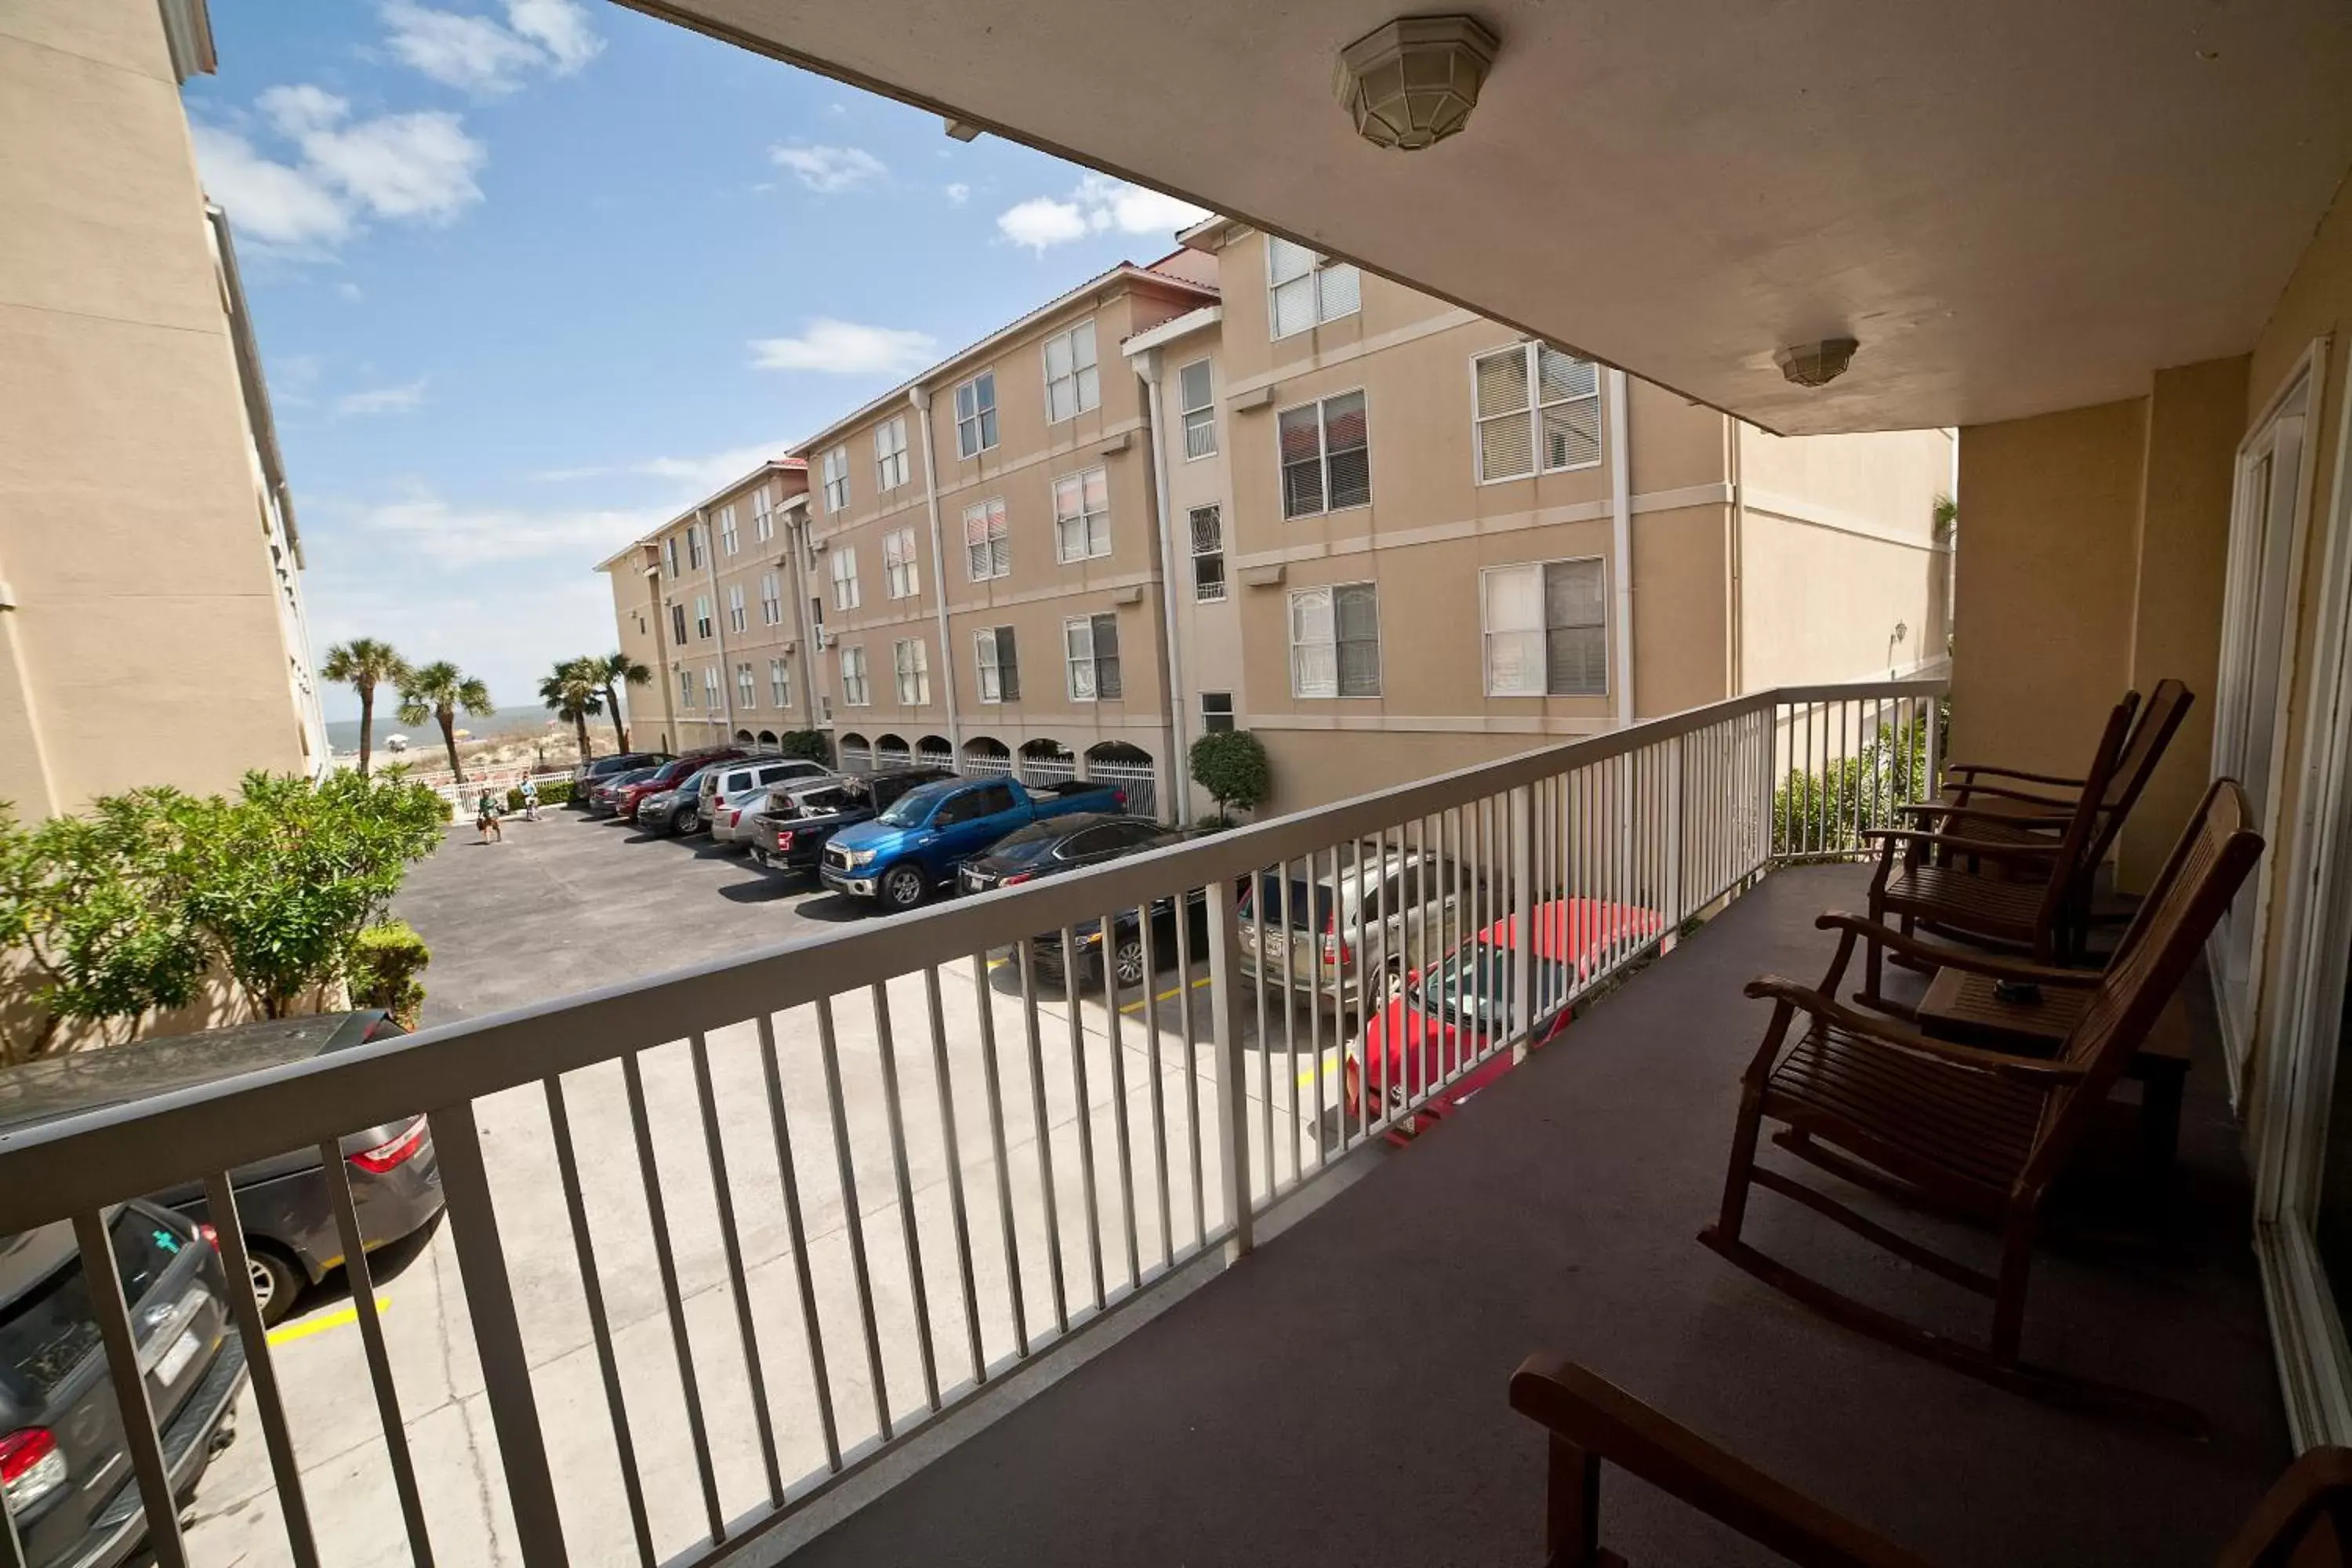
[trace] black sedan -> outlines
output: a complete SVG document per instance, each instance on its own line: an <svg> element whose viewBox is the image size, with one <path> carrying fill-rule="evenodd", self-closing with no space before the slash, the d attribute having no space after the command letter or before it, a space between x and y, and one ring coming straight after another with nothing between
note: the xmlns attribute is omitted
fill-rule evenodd
<svg viewBox="0 0 2352 1568"><path fill-rule="evenodd" d="M1146 819L1118 815L1085 813L1041 820L1016 830L961 869L959 886L963 892L976 893L1080 870L1115 859L1182 842L1188 835ZM1133 909L1114 916L1113 966L1120 986L1139 984L1146 979L1145 945L1141 925ZM1153 958L1163 966L1175 962L1174 900L1165 898L1153 905ZM1044 979L1059 981L1065 968L1059 932L1043 933L1031 943L1034 966ZM1074 928L1085 967L1099 981L1101 971L1102 924L1097 919ZM1195 889L1186 901L1196 936L1205 911L1205 897Z"/></svg>
<svg viewBox="0 0 2352 1568"><path fill-rule="evenodd" d="M0 1131L341 1050L404 1032L379 1009L262 1022L47 1058L14 1068L0 1086ZM275 1322L290 1311L299 1293L345 1261L319 1147L310 1144L236 1168L230 1173L251 1267L251 1284L267 1321ZM436 1217L445 1205L428 1122L422 1115L407 1115L345 1137L339 1142L364 1243L371 1249L409 1237ZM200 1183L192 1182L151 1195L152 1200L202 1222L211 1218Z"/></svg>

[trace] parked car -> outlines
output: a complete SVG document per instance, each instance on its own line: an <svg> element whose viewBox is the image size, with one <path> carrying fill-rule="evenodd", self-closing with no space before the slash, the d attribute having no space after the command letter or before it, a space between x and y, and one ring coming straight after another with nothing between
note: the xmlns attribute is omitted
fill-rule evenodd
<svg viewBox="0 0 2352 1568"><path fill-rule="evenodd" d="M1263 971L1275 984L1338 1002L1343 1011L1355 1011L1360 973L1367 1009L1386 999L1413 958L1444 952L1460 939L1469 921L1487 908L1488 891L1478 871L1444 855L1370 843L1338 852L1336 872L1322 856L1293 868L1288 879L1268 868L1244 890L1239 935L1241 972L1253 980ZM1265 902L1265 952L1261 954L1255 905Z"/></svg>
<svg viewBox="0 0 2352 1568"><path fill-rule="evenodd" d="M869 821L913 788L957 777L951 769L940 766L908 766L854 775L843 775L823 783L793 784L770 791L767 809L745 821L751 831L750 854L754 862L777 874L816 874L826 842L842 828Z"/></svg>
<svg viewBox="0 0 2352 1568"><path fill-rule="evenodd" d="M61 1221L0 1239L0 1489L26 1568L110 1568L135 1552L146 1535L144 1510L130 1461L91 1294L70 1222ZM135 1201L111 1211L107 1224L170 1482L176 1498L191 1493L213 1456L234 1439L234 1404L247 1377L245 1352L231 1319L230 1282L205 1228L160 1206Z"/></svg>
<svg viewBox="0 0 2352 1568"><path fill-rule="evenodd" d="M646 796L672 791L712 763L731 760L747 754L737 748L725 748L691 753L666 762L646 777L625 787L615 800L615 815L623 820L636 821L639 809Z"/></svg>
<svg viewBox="0 0 2352 1568"><path fill-rule="evenodd" d="M698 813L716 843L747 844L751 836L748 819L761 809L771 789L791 783L820 783L835 776L828 767L806 759L769 756L746 759L740 763L706 770L700 779Z"/></svg>
<svg viewBox="0 0 2352 1568"><path fill-rule="evenodd" d="M1013 832L961 868L959 881L962 891L976 893L1081 870L1118 858L1181 843L1189 835L1144 818L1089 812L1036 821ZM1120 985L1139 984L1147 975L1143 926L1135 909L1124 909L1112 913L1112 967ZM1171 895L1152 903L1154 958L1162 964L1172 963L1175 954L1175 900ZM1040 977L1058 982L1065 974L1065 956L1059 930L1034 936L1031 948L1034 967ZM1081 965L1098 984L1102 980L1102 921L1097 918L1072 927ZM1205 892L1193 889L1184 901L1196 935L1205 931Z"/></svg>
<svg viewBox="0 0 2352 1568"><path fill-rule="evenodd" d="M1528 952L1510 916L1486 926L1423 973L1411 975L1370 1022L1360 1043L1349 1050L1342 1068L1344 1105L1349 1117L1361 1116L1367 1078L1375 1104L1395 1107L1473 1060L1491 1043L1510 1037L1517 968ZM1569 994L1608 953L1625 943L1650 941L1663 932L1664 923L1654 910L1587 899L1543 900L1533 912L1534 963L1539 967L1529 982L1538 1010L1529 1042L1538 1047L1558 1037L1570 1021ZM1511 1068L1513 1053L1499 1050L1446 1086L1397 1127L1392 1137L1402 1141L1444 1116Z"/></svg>
<svg viewBox="0 0 2352 1568"><path fill-rule="evenodd" d="M826 846L819 871L825 885L838 892L877 900L895 911L918 907L939 887L950 885L959 865L1032 820L1079 812L1122 813L1126 800L1124 790L1081 781L1066 781L1033 791L1013 777L946 780L912 790L871 821L839 831Z"/></svg>
<svg viewBox="0 0 2352 1568"><path fill-rule="evenodd" d="M98 1105L128 1101L178 1090L236 1074L310 1058L405 1033L386 1013L371 1009L268 1021L45 1058L11 1070L0 1132ZM267 1322L286 1317L301 1292L343 1264L344 1253L319 1150L309 1145L236 1168L230 1173L255 1293ZM340 1142L364 1243L371 1250L415 1234L441 1214L444 1200L429 1125L423 1115L408 1115L344 1137ZM201 1223L213 1219L200 1182L192 1182L148 1196Z"/></svg>
<svg viewBox="0 0 2352 1568"><path fill-rule="evenodd" d="M590 816L612 816L617 811L620 798L629 786L650 778L657 769L654 765L614 773L593 786L589 792L586 804Z"/></svg>
<svg viewBox="0 0 2352 1568"><path fill-rule="evenodd" d="M681 778L675 786L649 794L638 801L635 819L641 831L658 836L687 837L701 829L699 785L705 770L698 770Z"/></svg>
<svg viewBox="0 0 2352 1568"><path fill-rule="evenodd" d="M587 760L575 764L572 773L572 785L571 802L576 806L588 805L596 788L623 773L650 769L668 760L666 755L656 752L633 752Z"/></svg>

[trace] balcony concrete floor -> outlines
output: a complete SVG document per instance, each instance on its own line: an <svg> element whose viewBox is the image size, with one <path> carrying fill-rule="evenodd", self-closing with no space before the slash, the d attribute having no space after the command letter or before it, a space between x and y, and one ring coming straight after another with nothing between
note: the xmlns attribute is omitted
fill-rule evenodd
<svg viewBox="0 0 2352 1568"><path fill-rule="evenodd" d="M1693 1239L1717 1204L1739 1074L1767 1019L1739 986L1765 970L1817 982L1831 948L1813 914L1863 904L1864 873L1835 866L1782 870L1441 1129L1147 1325L803 1548L796 1563L1532 1563L1541 1561L1542 1440L1506 1403L1510 1371L1538 1348L1572 1356L1774 1474L1942 1563L2207 1563L2289 1457L2248 1233L2245 1170L2210 1051L2193 1071L2169 1216L2132 1249L2053 1241L2037 1262L2026 1344L2032 1358L2191 1401L2213 1424L2210 1444L2049 1409L1838 1329L1739 1272ZM1770 1194L1756 1194L1748 1235L1769 1250L1920 1320L1980 1337L1987 1306ZM1621 1473L1604 1489L1607 1540L1639 1563L1772 1562ZM2113 1191L2087 1183L2068 1204L2078 1225L2112 1217ZM1990 1253L1974 1235L1936 1227L1942 1244Z"/></svg>

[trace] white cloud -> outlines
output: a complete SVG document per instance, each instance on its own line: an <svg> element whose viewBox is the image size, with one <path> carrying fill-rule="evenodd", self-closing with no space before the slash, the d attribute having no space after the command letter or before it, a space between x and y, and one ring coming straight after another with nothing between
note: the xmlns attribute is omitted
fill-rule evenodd
<svg viewBox="0 0 2352 1568"><path fill-rule="evenodd" d="M790 442L781 437L773 441L730 448L696 457L662 456L620 465L599 465L543 470L530 476L541 481L567 481L623 476L637 476L674 479L681 482L681 504L740 478L764 462L784 454Z"/></svg>
<svg viewBox="0 0 2352 1568"><path fill-rule="evenodd" d="M325 568L305 574L304 594L316 658L337 643L362 636L383 638L418 661L446 658L487 681L496 700L507 706L531 703L536 680L557 658L611 648L614 633L610 582L575 560L563 563L560 574L534 581L525 567L492 574L451 570L420 574ZM326 693L331 717L356 718L356 701L346 688L329 687ZM393 721L380 700L376 718L378 746L386 733L405 730L415 740L419 733ZM609 750L611 736L608 727L598 732L598 750ZM438 735L428 724L422 737L437 748ZM583 561L602 559L609 549Z"/></svg>
<svg viewBox="0 0 2352 1568"><path fill-rule="evenodd" d="M360 416L411 412L422 405L425 399L426 381L421 378L408 384L369 389L345 395L336 399L334 408L339 416Z"/></svg>
<svg viewBox="0 0 2352 1568"><path fill-rule="evenodd" d="M352 282L345 281L336 285L336 291L339 297L346 300L356 302L365 298L360 286Z"/></svg>
<svg viewBox="0 0 2352 1568"><path fill-rule="evenodd" d="M944 193L950 205L962 205L968 199L971 191L968 184L954 181L944 187Z"/></svg>
<svg viewBox="0 0 2352 1568"><path fill-rule="evenodd" d="M754 368L792 371L803 370L845 374L899 374L918 370L937 357L937 341L929 334L919 331L863 325L828 318L814 318L801 336L751 341Z"/></svg>
<svg viewBox="0 0 2352 1568"><path fill-rule="evenodd" d="M872 153L856 147L793 144L771 147L770 155L774 163L792 172L806 187L821 194L837 194L860 188L887 175L887 166Z"/></svg>
<svg viewBox="0 0 2352 1568"><path fill-rule="evenodd" d="M1089 173L1066 199L1033 197L998 215L998 229L1007 239L1041 253L1048 247L1113 230L1129 235L1170 235L1209 216L1206 210L1157 192Z"/></svg>
<svg viewBox="0 0 2352 1568"><path fill-rule="evenodd" d="M381 10L388 33L386 41L394 57L437 82L478 93L505 94L520 89L533 70L565 76L582 68L604 47L576 0L506 0L507 22L433 8L411 0L386 0Z"/></svg>
<svg viewBox="0 0 2352 1568"><path fill-rule="evenodd" d="M206 189L228 214L237 232L269 248L299 255L318 256L356 234L362 216L446 225L484 196L475 177L488 158L485 145L467 135L458 116L440 110L352 120L349 101L313 85L273 86L256 100L265 121L299 151L296 162L282 162L262 155L241 133L200 124L193 132Z"/></svg>
<svg viewBox="0 0 2352 1568"><path fill-rule="evenodd" d="M206 192L229 215L237 236L272 248L289 251L317 251L343 241L352 230L352 213L318 174L262 157L246 138L217 127L197 124L191 128Z"/></svg>
<svg viewBox="0 0 2352 1568"><path fill-rule="evenodd" d="M582 563L601 560L664 518L658 511L619 509L561 510L454 506L431 492L420 489L405 500L362 507L354 520L359 530L383 536L433 565L462 567L559 557Z"/></svg>

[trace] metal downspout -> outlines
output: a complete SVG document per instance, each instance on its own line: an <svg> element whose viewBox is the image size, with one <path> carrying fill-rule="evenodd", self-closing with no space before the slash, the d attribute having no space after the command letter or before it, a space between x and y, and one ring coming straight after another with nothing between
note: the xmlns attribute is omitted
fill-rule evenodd
<svg viewBox="0 0 2352 1568"><path fill-rule="evenodd" d="M1160 353L1155 347L1138 357L1135 367L1145 384L1147 402L1146 458L1151 466L1156 524L1161 575L1163 620L1162 683L1168 718L1169 750L1174 822L1180 826L1192 819L1184 693L1179 673L1181 668L1177 590L1165 442L1162 437Z"/></svg>
<svg viewBox="0 0 2352 1568"><path fill-rule="evenodd" d="M938 499L936 447L931 413L931 398L927 387L919 385L909 389L908 398L919 413L924 437L926 499L934 565L934 609L941 656L949 738L957 764L963 759L958 700L957 663L950 635L949 615L945 600L945 584L948 577Z"/></svg>
<svg viewBox="0 0 2352 1568"><path fill-rule="evenodd" d="M1607 420L1610 435L1611 494L1612 515L1614 656L1616 664L1617 721L1620 728L1633 724L1635 712L1632 516L1629 465L1628 404L1625 373L1612 367L1607 371Z"/></svg>
<svg viewBox="0 0 2352 1568"><path fill-rule="evenodd" d="M732 711L733 673L729 662L726 639L726 609L719 591L717 565L718 543L710 530L706 508L697 507L695 527L699 531L705 553L706 579L711 589L712 623L717 645L716 655L719 664L719 689L722 717L722 731L716 743L730 743L735 728Z"/></svg>

